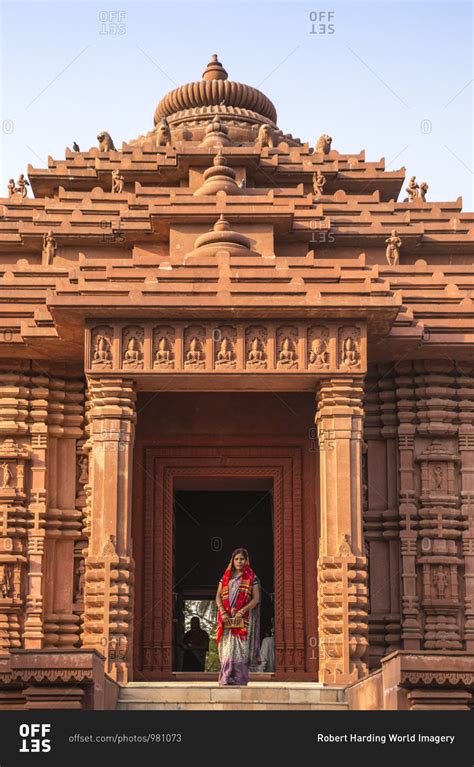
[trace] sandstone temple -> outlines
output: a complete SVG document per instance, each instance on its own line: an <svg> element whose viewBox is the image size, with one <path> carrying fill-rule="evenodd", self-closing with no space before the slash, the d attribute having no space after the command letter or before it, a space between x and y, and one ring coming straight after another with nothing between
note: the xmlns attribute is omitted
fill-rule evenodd
<svg viewBox="0 0 474 767"><path fill-rule="evenodd" d="M84 151L76 144L44 169L30 166L5 185L0 212L0 709L81 708L198 707L257 706L358 709L470 709L474 702L474 213L462 212L462 201L431 201L427 183L347 149L327 134L329 117L308 143L278 128L276 108L259 89L232 81L215 54L199 80L172 90L156 106L152 131L118 145L119 126L98 133L98 145ZM275 671L258 673L241 700L218 688L216 672L185 673L178 662L185 600L211 600L233 548L245 545L262 583L262 613L275 632Z"/></svg>

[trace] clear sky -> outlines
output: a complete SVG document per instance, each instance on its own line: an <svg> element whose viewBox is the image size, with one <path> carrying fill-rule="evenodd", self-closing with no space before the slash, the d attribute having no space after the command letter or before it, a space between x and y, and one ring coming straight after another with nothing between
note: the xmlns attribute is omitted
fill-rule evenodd
<svg viewBox="0 0 474 767"><path fill-rule="evenodd" d="M46 166L48 154L59 160L75 139L82 149L96 145L96 133L107 129L116 145L151 130L154 107L169 89L200 78L211 54L216 52L232 79L259 87L276 104L279 128L313 144L322 132L333 135L333 148L345 153L365 149L368 161L385 157L389 170L405 166L408 174L429 182L429 199L452 200L462 195L465 210L473 210L473 41L472 4L467 2L320 2L172 2L51 2L0 2L2 55L1 82L2 159L1 180L4 195L8 178L26 170L27 164Z"/></svg>

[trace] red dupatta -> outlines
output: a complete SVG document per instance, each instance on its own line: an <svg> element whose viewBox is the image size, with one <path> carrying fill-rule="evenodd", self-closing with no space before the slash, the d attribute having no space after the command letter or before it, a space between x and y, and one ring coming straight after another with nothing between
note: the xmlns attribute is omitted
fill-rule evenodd
<svg viewBox="0 0 474 767"><path fill-rule="evenodd" d="M254 593L252 589L255 575L249 564L245 564L242 572L239 590L234 606L231 611L228 586L232 571L233 559L231 559L222 579L222 590L221 594L223 607L227 614L233 615L250 602ZM245 638L248 632L249 618L249 610L243 615L244 628L231 628L232 634ZM224 631L224 622L219 610L218 614L216 642L219 643Z"/></svg>

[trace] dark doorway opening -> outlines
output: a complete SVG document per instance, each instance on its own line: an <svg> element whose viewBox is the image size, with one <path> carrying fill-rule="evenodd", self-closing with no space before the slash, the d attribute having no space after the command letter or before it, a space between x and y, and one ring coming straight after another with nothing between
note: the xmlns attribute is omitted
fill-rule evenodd
<svg viewBox="0 0 474 767"><path fill-rule="evenodd" d="M200 618L201 627L209 634L210 640L203 670L216 672L219 666L215 641L215 610L213 604L218 583L229 561L232 551L239 546L249 550L250 564L260 579L262 596L261 609L261 638L269 630L273 629L274 572L273 551L273 497L271 487L259 485L256 489L240 489L235 480L226 483L220 480L218 489L175 489L174 497L173 618L173 672L185 672L190 659L185 649L184 636L194 615Z"/></svg>

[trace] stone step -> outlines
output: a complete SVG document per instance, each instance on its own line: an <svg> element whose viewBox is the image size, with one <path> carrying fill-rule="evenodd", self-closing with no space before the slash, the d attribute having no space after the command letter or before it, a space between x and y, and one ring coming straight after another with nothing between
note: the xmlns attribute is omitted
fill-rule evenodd
<svg viewBox="0 0 474 767"><path fill-rule="evenodd" d="M216 682L133 682L121 687L117 706L119 710L262 710L348 710L348 705L344 687L331 687L309 682L251 682L245 687L219 687Z"/></svg>

